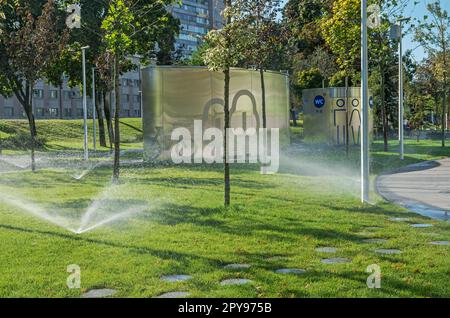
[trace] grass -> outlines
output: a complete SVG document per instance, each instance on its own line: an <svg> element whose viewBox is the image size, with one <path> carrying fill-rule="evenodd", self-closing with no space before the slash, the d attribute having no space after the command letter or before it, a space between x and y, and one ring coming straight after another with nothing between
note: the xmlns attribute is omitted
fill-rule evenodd
<svg viewBox="0 0 450 318"><path fill-rule="evenodd" d="M450 240L450 224L427 219L385 202L374 196L374 205L361 205L357 195L357 185L347 171L357 172L358 151L354 148L347 159L342 149L316 147L297 152L293 146L278 175L262 176L256 167L232 166L232 207L228 210L223 209L222 171L220 166L124 166L119 198L110 183L111 168L98 168L81 180L72 179L64 169L45 169L33 174L27 171L2 175L1 191L35 203L50 210L59 210L65 214L75 214L89 206L93 199L100 196L117 203L117 208L138 203L147 206L144 212L122 222L80 235L76 235L25 213L18 207L0 204L0 274L0 297L78 297L85 291L95 288L113 288L119 291L116 297L152 297L168 291L187 291L194 297L450 297L449 246L430 246L431 241ZM400 162L395 153L395 141L391 145L392 152L384 153L379 142L373 145L372 164L375 173L408 163L441 158L449 154L432 141L422 142L418 145L408 140L406 162ZM377 263L382 269L382 289L368 289L366 267ZM81 269L81 289L69 289L66 285L69 264L78 264ZM191 281L179 283L161 282L160 276L172 274L188 274L194 276ZM435 227L422 229L411 228L409 224L388 221L392 217L409 217L412 223L432 223ZM220 280L237 277L251 279L254 283L237 287L220 285ZM320 260L329 257L344 257L352 260L350 264L325 265ZM280 268L301 268L308 271L301 275L281 275L273 272ZM241 271L224 270L223 266L232 263L245 263L253 265L250 269ZM394 248L402 250L402 254L385 256L374 253L375 248ZM338 247L337 255L317 253L315 248L324 246ZM363 238L385 238L390 240L383 244L364 243ZM60 139L69 149L75 148L75 142ZM320 169L336 171L336 174L320 173Z"/></svg>
<svg viewBox="0 0 450 318"><path fill-rule="evenodd" d="M40 151L49 152L70 152L81 151L83 148L83 120L37 120L36 125L38 135L46 140L46 147ZM142 148L142 121L138 118L129 118L121 120L121 146L124 150L129 149ZM28 122L24 120L11 120L7 121L0 121L0 138L6 138L20 132L28 134ZM93 125L92 120L88 120L88 136L89 148L93 150ZM100 147L98 136L98 124L97 126L97 137L96 142L98 151L103 152L107 152L109 148ZM6 154L14 154L23 153L23 151L12 149L6 149Z"/></svg>

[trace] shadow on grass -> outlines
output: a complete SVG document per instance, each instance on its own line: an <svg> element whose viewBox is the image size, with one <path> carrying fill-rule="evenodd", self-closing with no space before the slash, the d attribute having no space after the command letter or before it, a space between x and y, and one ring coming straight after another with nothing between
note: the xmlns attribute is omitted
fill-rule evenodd
<svg viewBox="0 0 450 318"><path fill-rule="evenodd" d="M8 225L0 224L0 228L6 230L25 233L44 235L50 237L93 244L102 245L109 247L124 249L137 254L149 254L162 259L173 260L179 261L181 266L186 266L194 259L200 260L212 266L219 266L224 263L218 259L186 253L164 250L153 249L146 246L140 246L124 244L122 243L104 240L88 238L73 234L66 234L57 232L32 229Z"/></svg>
<svg viewBox="0 0 450 318"><path fill-rule="evenodd" d="M277 221L266 218L256 218L240 212L226 212L221 208L202 208L184 205L172 204L166 204L160 210L153 212L151 217L153 221L163 225L168 225L189 224L210 229L210 230L227 234L245 237L257 236L261 236L274 241L295 241L298 235L308 236L323 241L334 240L359 241L360 237L358 235L328 228L325 229L306 226L306 222L301 222L292 218L284 219L280 217ZM217 214L233 213L238 215L238 219L234 218L230 221L217 216Z"/></svg>

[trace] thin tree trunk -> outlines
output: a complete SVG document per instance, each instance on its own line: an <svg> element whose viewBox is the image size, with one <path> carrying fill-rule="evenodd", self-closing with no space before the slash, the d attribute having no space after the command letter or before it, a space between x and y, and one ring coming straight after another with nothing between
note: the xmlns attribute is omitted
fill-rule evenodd
<svg viewBox="0 0 450 318"><path fill-rule="evenodd" d="M229 159L228 152L228 129L230 125L229 103L230 79L230 70L228 67L224 72L225 77L224 96L224 116L225 114L224 123L224 155L223 153L224 159L224 203L225 207L230 207L230 169L228 159Z"/></svg>
<svg viewBox="0 0 450 318"><path fill-rule="evenodd" d="M446 86L444 83L443 99L442 112L441 121L442 143L442 147L445 147L446 141L446 111L447 97Z"/></svg>
<svg viewBox="0 0 450 318"><path fill-rule="evenodd" d="M32 172L36 172L35 155L35 143L36 131L35 120L33 112L33 98L32 89L34 85L27 82L26 87L26 104L28 105L24 105L25 111L28 119L30 135L31 139L30 141L31 151L31 168Z"/></svg>
<svg viewBox="0 0 450 318"><path fill-rule="evenodd" d="M102 147L106 147L106 142L105 129L104 125L103 112L100 105L100 97L99 99L100 94L96 93L96 101L95 106L96 104L96 110L99 128L99 136L100 146Z"/></svg>
<svg viewBox="0 0 450 318"><path fill-rule="evenodd" d="M103 99L105 116L107 124L108 133L109 143L109 147L112 152L113 147L114 133L113 134L112 122L112 118L110 105L110 101L107 97L107 93L105 92L103 92Z"/></svg>
<svg viewBox="0 0 450 318"><path fill-rule="evenodd" d="M265 83L264 70L262 66L260 64L259 70L260 68L261 87L262 105L262 110L263 124L263 128L267 128L267 124L266 105L266 94Z"/></svg>
<svg viewBox="0 0 450 318"><path fill-rule="evenodd" d="M62 82L59 86L59 90L58 94L59 100L59 118L62 119L63 119L63 95L62 97L63 90L63 86Z"/></svg>
<svg viewBox="0 0 450 318"><path fill-rule="evenodd" d="M384 151L387 152L388 150L388 126L387 113L385 97L385 82L384 73L382 68L380 65L381 82L380 87L381 85L381 111L382 119L383 133L384 147Z"/></svg>
<svg viewBox="0 0 450 318"><path fill-rule="evenodd" d="M119 74L119 60L116 54L114 61L114 76L115 98L115 103L114 126L114 159L113 176L113 180L116 184L119 180L120 174L120 97Z"/></svg>
<svg viewBox="0 0 450 318"><path fill-rule="evenodd" d="M230 197L230 173L228 149L228 129L230 126L230 117L229 108L230 100L229 96L230 92L230 68L229 63L225 68L224 73L225 77L224 82L224 139L224 178L224 203L225 207L229 207L231 202ZM231 62L230 61L229 51L231 44L229 39L227 36L226 41L226 45L227 63ZM231 8L231 0L224 0L225 9ZM231 17L232 16L228 15L226 23L231 25Z"/></svg>

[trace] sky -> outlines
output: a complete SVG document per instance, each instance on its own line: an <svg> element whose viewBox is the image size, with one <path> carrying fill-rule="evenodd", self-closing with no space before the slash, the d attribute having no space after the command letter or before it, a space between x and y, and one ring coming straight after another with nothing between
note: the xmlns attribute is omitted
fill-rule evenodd
<svg viewBox="0 0 450 318"><path fill-rule="evenodd" d="M407 17L411 17L419 19L422 19L427 12L426 7L428 3L435 2L437 0L409 0L409 4L407 6L404 11L403 16ZM413 36L410 34L405 37L403 42L405 50L413 50L413 56L415 60L420 61L426 56L426 54L421 46L417 43L413 41ZM441 6L450 13L450 0L441 0ZM282 0L283 6L289 0Z"/></svg>

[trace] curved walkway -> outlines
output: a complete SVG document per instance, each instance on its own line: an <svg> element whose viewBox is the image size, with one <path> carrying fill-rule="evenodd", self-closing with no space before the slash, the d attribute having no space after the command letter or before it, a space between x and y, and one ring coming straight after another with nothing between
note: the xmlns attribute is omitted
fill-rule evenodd
<svg viewBox="0 0 450 318"><path fill-rule="evenodd" d="M408 166L387 174L382 175L377 178L376 185L378 193L387 200L407 208L412 211L432 218L443 220L450 221L450 158L438 161L433 161L425 162Z"/></svg>

